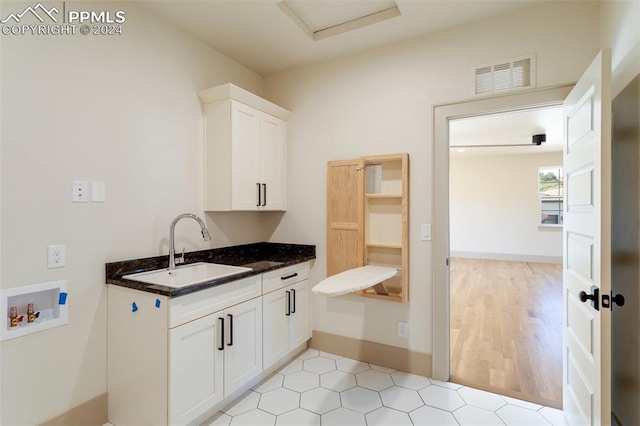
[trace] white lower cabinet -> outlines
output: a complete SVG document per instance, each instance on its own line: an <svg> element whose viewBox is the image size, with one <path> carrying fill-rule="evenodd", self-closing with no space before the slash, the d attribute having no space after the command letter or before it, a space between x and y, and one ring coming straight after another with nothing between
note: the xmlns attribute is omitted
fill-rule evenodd
<svg viewBox="0 0 640 426"><path fill-rule="evenodd" d="M285 283L285 287L264 294L262 299L263 307L263 343L264 369L269 368L311 337L311 317L310 313L311 295L308 277L308 265L304 264L300 266L297 265L288 270L274 271L272 283ZM265 282L268 282L267 274L265 274Z"/></svg>
<svg viewBox="0 0 640 426"><path fill-rule="evenodd" d="M210 408L240 388L262 372L262 305L259 297L177 327L169 331L169 412L170 424L187 424L196 419Z"/></svg>
<svg viewBox="0 0 640 426"><path fill-rule="evenodd" d="M262 305L261 298L256 298L225 310L224 315L225 328L224 355L224 375L225 397L233 393L262 372Z"/></svg>
<svg viewBox="0 0 640 426"><path fill-rule="evenodd" d="M309 264L303 263L175 298L171 298L113 285L108 285L108 381L109 421L116 426L140 424L169 425L197 424L229 402L230 398L246 390L268 373L265 369L284 359L311 337L310 311ZM266 278L267 289L283 287L263 295L263 282Z"/></svg>
<svg viewBox="0 0 640 426"><path fill-rule="evenodd" d="M169 424L186 424L208 410L208 408L220 402L224 398L223 383L223 370L224 352L217 349L221 338L218 315L213 314L174 328L169 331Z"/></svg>
<svg viewBox="0 0 640 426"><path fill-rule="evenodd" d="M288 339L290 351L294 349L311 338L312 331L311 328L311 293L309 280L307 279L291 287L291 295L292 303L291 314L289 318L288 330L289 334Z"/></svg>

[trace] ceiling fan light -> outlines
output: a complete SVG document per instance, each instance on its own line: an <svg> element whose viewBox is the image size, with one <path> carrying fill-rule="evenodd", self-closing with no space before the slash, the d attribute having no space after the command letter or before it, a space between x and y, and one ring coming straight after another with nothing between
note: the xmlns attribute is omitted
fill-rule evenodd
<svg viewBox="0 0 640 426"><path fill-rule="evenodd" d="M546 134L538 134L532 136L532 144L538 145L539 146L544 142L546 141Z"/></svg>

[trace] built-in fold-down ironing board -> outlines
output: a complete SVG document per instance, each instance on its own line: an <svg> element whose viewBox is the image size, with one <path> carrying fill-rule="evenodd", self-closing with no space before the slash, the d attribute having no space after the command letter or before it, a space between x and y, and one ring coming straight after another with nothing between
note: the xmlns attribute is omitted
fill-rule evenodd
<svg viewBox="0 0 640 426"><path fill-rule="evenodd" d="M327 278L321 281L311 289L313 293L329 296L337 296L372 287L377 286L376 290L378 293L382 292L387 293L381 283L397 274L397 268L382 266L368 265L361 267L347 270Z"/></svg>

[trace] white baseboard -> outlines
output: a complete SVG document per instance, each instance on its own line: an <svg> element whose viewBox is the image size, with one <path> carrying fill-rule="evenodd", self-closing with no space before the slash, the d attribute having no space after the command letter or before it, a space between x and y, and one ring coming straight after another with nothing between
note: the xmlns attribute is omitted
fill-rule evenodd
<svg viewBox="0 0 640 426"><path fill-rule="evenodd" d="M515 261L523 262L542 263L562 264L562 256L547 256L537 255L521 254L499 253L473 252L459 251L450 251L450 257L467 258L492 260Z"/></svg>

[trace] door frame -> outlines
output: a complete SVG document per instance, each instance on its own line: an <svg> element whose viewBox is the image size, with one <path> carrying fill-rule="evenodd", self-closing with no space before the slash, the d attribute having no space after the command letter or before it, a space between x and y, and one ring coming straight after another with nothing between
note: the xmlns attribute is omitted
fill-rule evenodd
<svg viewBox="0 0 640 426"><path fill-rule="evenodd" d="M434 130L433 137L434 154L433 184L434 197L433 220L434 231L433 248L433 326L432 377L437 380L448 381L450 377L450 327L449 268L450 245L449 220L449 120L506 112L512 112L561 105L574 85L562 85L533 90L469 100L434 106L433 115Z"/></svg>

